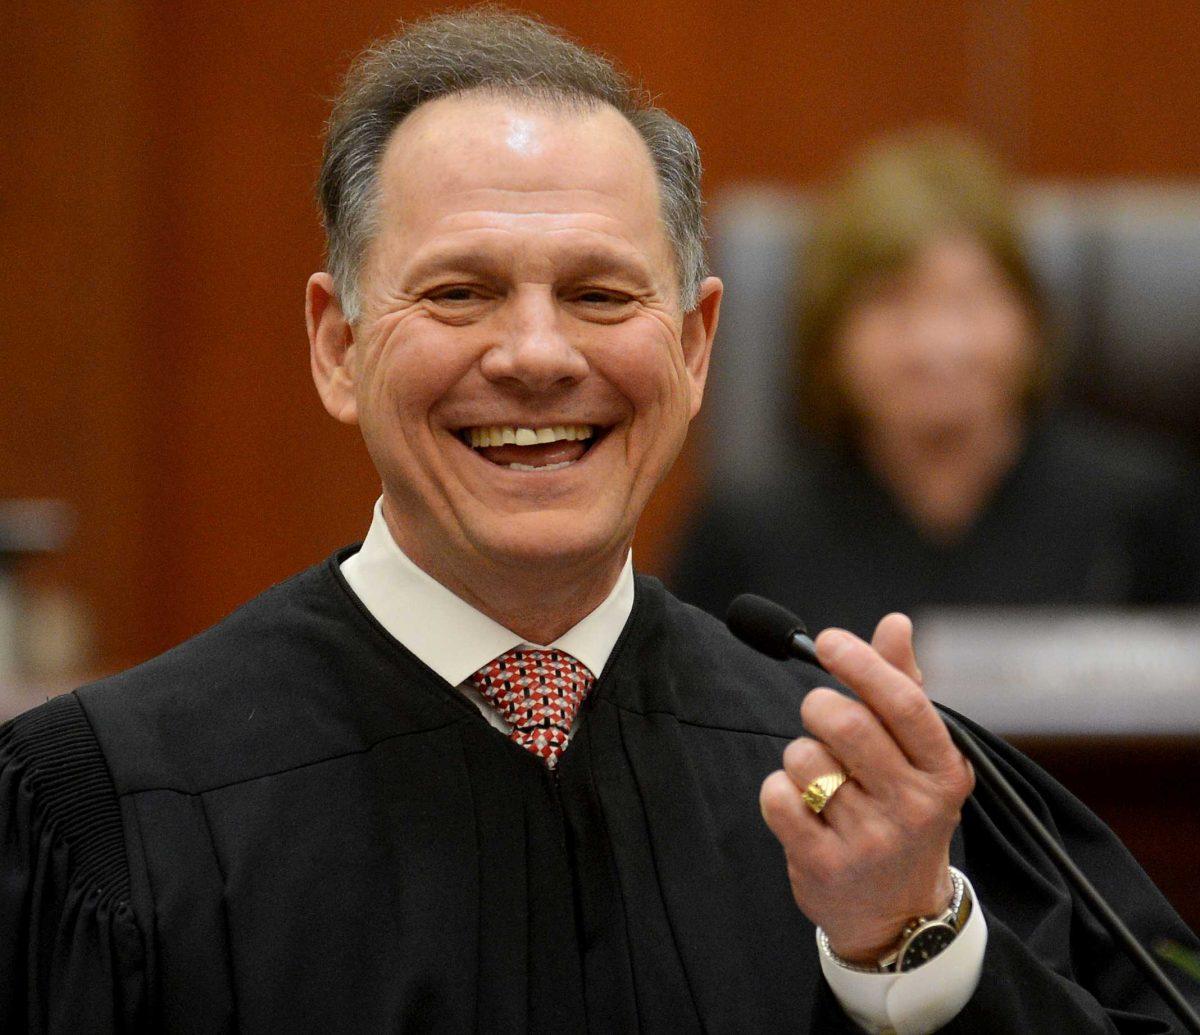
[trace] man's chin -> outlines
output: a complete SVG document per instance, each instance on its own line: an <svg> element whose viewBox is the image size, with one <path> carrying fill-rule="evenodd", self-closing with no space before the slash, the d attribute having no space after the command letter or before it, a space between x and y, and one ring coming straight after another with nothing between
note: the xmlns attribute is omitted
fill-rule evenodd
<svg viewBox="0 0 1200 1035"><path fill-rule="evenodd" d="M550 573L560 570L566 572L575 571L581 563L602 566L607 562L623 561L629 538L614 535L612 529L602 530L588 527L588 523L571 514L550 516L543 513L526 517L510 515L503 528L474 537L479 551L504 566L520 567Z"/></svg>

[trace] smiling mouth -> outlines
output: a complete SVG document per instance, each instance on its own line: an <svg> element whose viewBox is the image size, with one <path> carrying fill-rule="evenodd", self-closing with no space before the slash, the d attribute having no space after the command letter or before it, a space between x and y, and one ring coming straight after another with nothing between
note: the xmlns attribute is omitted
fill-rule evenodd
<svg viewBox="0 0 1200 1035"><path fill-rule="evenodd" d="M473 426L461 429L458 434L462 441L487 461L510 470L547 472L566 468L583 457L596 441L599 429L595 425L579 424L538 427L503 425Z"/></svg>

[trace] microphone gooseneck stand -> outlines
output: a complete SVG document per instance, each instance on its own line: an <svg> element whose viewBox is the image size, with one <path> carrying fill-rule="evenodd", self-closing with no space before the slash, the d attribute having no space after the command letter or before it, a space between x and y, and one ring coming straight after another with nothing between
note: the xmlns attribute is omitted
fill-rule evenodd
<svg viewBox="0 0 1200 1035"><path fill-rule="evenodd" d="M972 735L935 703L953 742L974 767L977 783L987 787L1046 854L1103 926L1143 973L1151 985L1193 1035L1200 1035L1200 1017L1156 962L995 765ZM733 600L725 620L731 631L750 646L771 657L779 659L799 658L827 672L817 657L814 644L801 620L775 602L746 593Z"/></svg>

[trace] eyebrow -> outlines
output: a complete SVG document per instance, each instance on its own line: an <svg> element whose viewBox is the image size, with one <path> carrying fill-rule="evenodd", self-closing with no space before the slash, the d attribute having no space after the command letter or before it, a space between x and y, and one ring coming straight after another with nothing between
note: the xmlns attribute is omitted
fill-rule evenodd
<svg viewBox="0 0 1200 1035"><path fill-rule="evenodd" d="M437 276L461 274L492 279L499 275L500 269L495 263L477 252L469 250L454 250L452 251L436 251L417 259L404 273L406 280L411 283L419 283Z"/></svg>
<svg viewBox="0 0 1200 1035"><path fill-rule="evenodd" d="M556 266L556 281L578 281L593 277L615 277L625 282L649 288L654 280L649 266L642 259L601 249L590 248L582 251L569 251ZM434 253L418 258L405 273L406 282L415 285L436 277L460 275L475 276L491 280L503 280L507 278L507 264L470 249L453 249Z"/></svg>
<svg viewBox="0 0 1200 1035"><path fill-rule="evenodd" d="M633 281L640 285L649 287L653 281L651 269L645 261L632 255L624 255L597 249L590 249L580 252L572 253L562 267L566 280L581 280L596 276L612 276Z"/></svg>

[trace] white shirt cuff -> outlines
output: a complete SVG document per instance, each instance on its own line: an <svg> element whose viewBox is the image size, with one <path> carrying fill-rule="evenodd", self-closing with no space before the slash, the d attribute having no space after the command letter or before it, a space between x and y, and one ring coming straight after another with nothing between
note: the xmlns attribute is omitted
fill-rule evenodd
<svg viewBox="0 0 1200 1035"><path fill-rule="evenodd" d="M964 876L972 901L971 914L955 939L944 951L917 969L899 974L862 972L841 966L818 947L818 954L824 977L847 1015L871 1035L894 1032L898 1035L927 1035L951 1021L972 997L979 982L987 940L987 927L981 906L973 888Z"/></svg>

